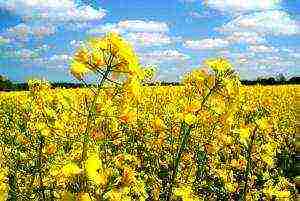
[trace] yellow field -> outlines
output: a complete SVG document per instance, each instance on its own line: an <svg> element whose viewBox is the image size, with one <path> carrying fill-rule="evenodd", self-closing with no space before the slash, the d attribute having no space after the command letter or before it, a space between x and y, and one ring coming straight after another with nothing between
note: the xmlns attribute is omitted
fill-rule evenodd
<svg viewBox="0 0 300 201"><path fill-rule="evenodd" d="M245 181L242 177L247 170L247 152L254 129L257 133L251 149L251 176L248 180L247 200L257 200L260 196L269 199L274 195L281 200L293 200L293 182L284 177L277 164L275 155L287 149L291 144L295 133L295 92L299 86L244 86L240 88L239 97L231 97L230 104L218 93L212 94L203 108L198 108L202 100L187 94L193 90L187 86L177 87L143 87L139 99L127 100L128 97L117 97L112 101L112 90L102 90L95 108L96 116L90 121L93 125L88 137L87 157L84 162L82 158L85 130L87 126L88 110L92 95L88 89L60 89L50 90L45 84L41 87L34 86L30 92L18 92L2 93L0 97L1 138L1 195L5 197L9 195L35 197L44 196L48 199L78 199L95 200L101 196L110 200L145 200L149 196L153 200L162 200L167 189L167 182L172 171L172 165L181 141L180 136L183 129L180 119L184 119L187 125L196 124L192 130L181 160L174 190L174 200L180 197L184 200L235 200L240 193ZM118 102L130 101L130 106ZM87 192L93 197L89 199ZM294 151L289 147L289 152ZM194 114L200 109L200 113Z"/></svg>
<svg viewBox="0 0 300 201"><path fill-rule="evenodd" d="M250 87L242 86L230 63L224 58L206 60L204 68L194 70L185 76L180 87L142 86L142 82L150 78L153 73L151 69L140 68L139 61L130 45L116 34L112 33L98 39L90 39L88 49L84 46L77 51L71 64L70 71L81 82L89 72L98 78L97 87L82 89L51 89L49 84L41 81L29 81L30 92L2 93L0 99L0 200L23 200L134 201L210 201L231 200L235 201L262 200L294 200L296 192L292 174L295 154L296 110L296 91L300 86L254 86Z"/></svg>

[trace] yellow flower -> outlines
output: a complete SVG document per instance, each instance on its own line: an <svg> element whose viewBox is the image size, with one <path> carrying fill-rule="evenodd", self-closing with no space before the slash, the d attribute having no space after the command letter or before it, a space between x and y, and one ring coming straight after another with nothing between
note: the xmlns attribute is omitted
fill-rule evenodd
<svg viewBox="0 0 300 201"><path fill-rule="evenodd" d="M153 120L152 124L154 129L157 130L162 130L163 129L165 125L163 121L158 117L157 117Z"/></svg>
<svg viewBox="0 0 300 201"><path fill-rule="evenodd" d="M47 146L43 149L43 153L45 153L49 155L53 154L56 150L57 149L55 144L51 144Z"/></svg>
<svg viewBox="0 0 300 201"><path fill-rule="evenodd" d="M99 51L99 49L105 50L108 53L114 56L119 62L115 64L116 69L123 71L130 71L134 72L138 69L139 63L138 59L131 45L117 34L118 33L111 32L107 33L104 37L100 38L95 38L91 39L88 41L88 45L92 48L92 51ZM97 60L100 60L99 56Z"/></svg>
<svg viewBox="0 0 300 201"><path fill-rule="evenodd" d="M124 167L123 171L122 180L123 183L128 185L131 184L136 181L136 179L135 174L136 174L134 170L128 167Z"/></svg>
<svg viewBox="0 0 300 201"><path fill-rule="evenodd" d="M40 131L41 135L46 136L46 137L49 136L51 132L46 123L38 123L37 125L36 123L36 128Z"/></svg>
<svg viewBox="0 0 300 201"><path fill-rule="evenodd" d="M270 199L274 196L276 197L276 200L291 200L290 193L288 190L282 189L281 190L280 184L275 184L269 180L265 183L263 191L264 194L266 194L267 198Z"/></svg>
<svg viewBox="0 0 300 201"><path fill-rule="evenodd" d="M235 192L238 185L236 184L238 183L230 182L226 182L225 184L225 188L230 192Z"/></svg>
<svg viewBox="0 0 300 201"><path fill-rule="evenodd" d="M75 196L70 192L63 192L61 196L61 200L64 201L71 201L75 200Z"/></svg>
<svg viewBox="0 0 300 201"><path fill-rule="evenodd" d="M91 197L90 197L89 193L79 193L79 195L77 195L77 199L75 200L82 201L92 201Z"/></svg>
<svg viewBox="0 0 300 201"><path fill-rule="evenodd" d="M72 75L79 80L82 80L85 75L91 71L85 66L86 65L82 63L75 60L73 60L71 64L70 69Z"/></svg>
<svg viewBox="0 0 300 201"><path fill-rule="evenodd" d="M248 144L251 132L250 128L244 127L242 128L241 128L235 131L236 132L238 133L240 138L240 142L245 145L247 145Z"/></svg>
<svg viewBox="0 0 300 201"><path fill-rule="evenodd" d="M257 119L257 123L260 129L263 130L267 130L269 127L269 123L267 119L263 118L258 120Z"/></svg>
<svg viewBox="0 0 300 201"><path fill-rule="evenodd" d="M69 162L71 163L67 163L64 167L63 165L62 171L64 175L68 177L79 174L79 172L80 174L82 170L74 163L73 162Z"/></svg>
<svg viewBox="0 0 300 201"><path fill-rule="evenodd" d="M106 197L108 197L110 201L121 201L122 199L122 192L120 192L116 190L113 190L109 191L107 194L106 192Z"/></svg>
<svg viewBox="0 0 300 201"><path fill-rule="evenodd" d="M276 143L273 143L272 142L264 144L262 148L263 150L262 156L261 157L264 162L268 164L266 165L273 166L274 162L274 158L273 160L275 153L276 155L276 150L277 146Z"/></svg>
<svg viewBox="0 0 300 201"><path fill-rule="evenodd" d="M109 199L109 201L130 201L132 200L130 196L128 195L130 190L128 187L124 187L124 188L117 190L119 189L113 189L105 194L105 197Z"/></svg>
<svg viewBox="0 0 300 201"><path fill-rule="evenodd" d="M86 161L85 165L85 169L90 180L94 182L98 185L106 185L106 184L108 181L107 175L106 175L102 166L102 162L101 161L96 153L91 153Z"/></svg>
<svg viewBox="0 0 300 201"><path fill-rule="evenodd" d="M83 63L88 62L89 58L89 54L87 49L86 48L82 48L82 47L75 53L74 58L74 60L79 61L77 62Z"/></svg>
<svg viewBox="0 0 300 201"><path fill-rule="evenodd" d="M191 186L181 186L183 187L176 188L174 191L174 195L181 197L189 197L192 192L192 190Z"/></svg>
<svg viewBox="0 0 300 201"><path fill-rule="evenodd" d="M184 116L184 121L189 125L191 125L197 122L197 117L194 115L190 113L188 113L188 114Z"/></svg>
<svg viewBox="0 0 300 201"><path fill-rule="evenodd" d="M139 78L137 77L139 76L130 76L130 78L126 81L125 88L125 89L127 92L128 93L136 98L139 98L141 93L140 94L141 90L141 83Z"/></svg>
<svg viewBox="0 0 300 201"><path fill-rule="evenodd" d="M6 182L7 178L7 175L8 171L4 169L0 169L0 201L6 201L8 197L8 193L9 189L8 183Z"/></svg>
<svg viewBox="0 0 300 201"><path fill-rule="evenodd" d="M200 201L201 199L194 195L193 196L193 191L191 187L192 186L182 186L180 187L175 189L174 191L174 195L178 197L181 197L182 201Z"/></svg>
<svg viewBox="0 0 300 201"><path fill-rule="evenodd" d="M205 61L206 66L207 65L214 70L217 71L223 72L228 70L232 69L232 66L227 59L221 58L217 58L219 59L210 59Z"/></svg>
<svg viewBox="0 0 300 201"><path fill-rule="evenodd" d="M121 114L119 118L122 123L130 123L135 121L137 116L136 112L134 111L130 111L129 109L125 109L123 113Z"/></svg>
<svg viewBox="0 0 300 201"><path fill-rule="evenodd" d="M289 197L290 199L290 192L288 191L280 191L277 193L277 197L283 199L285 198L287 201Z"/></svg>
<svg viewBox="0 0 300 201"><path fill-rule="evenodd" d="M46 137L50 135L51 132L49 128L45 128L41 130L41 135L46 136Z"/></svg>

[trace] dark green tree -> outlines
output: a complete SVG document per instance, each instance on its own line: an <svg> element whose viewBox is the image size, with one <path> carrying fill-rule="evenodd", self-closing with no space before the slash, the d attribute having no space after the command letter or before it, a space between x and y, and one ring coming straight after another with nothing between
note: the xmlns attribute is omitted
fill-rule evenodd
<svg viewBox="0 0 300 201"><path fill-rule="evenodd" d="M0 75L0 91L4 91L13 90L13 83L6 77L2 75Z"/></svg>

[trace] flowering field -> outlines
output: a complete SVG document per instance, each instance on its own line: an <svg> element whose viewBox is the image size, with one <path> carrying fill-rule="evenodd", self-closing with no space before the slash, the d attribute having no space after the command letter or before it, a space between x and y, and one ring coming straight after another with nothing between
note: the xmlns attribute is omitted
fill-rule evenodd
<svg viewBox="0 0 300 201"><path fill-rule="evenodd" d="M142 82L148 79L153 73L152 69L140 69L138 59L128 43L115 34L109 34L102 38L90 40L87 47L79 48L70 66L71 73L81 82L88 73L99 76L97 86L84 89L51 89L50 84L43 81L31 81L29 92L4 93L0 95L0 169L0 200L108 200L112 201L147 200L177 201L224 200L295 200L295 184L289 175L295 153L296 113L296 90L299 86L242 86L228 61L224 59L211 59L206 61L203 68L196 69L185 75L181 86L143 86Z"/></svg>

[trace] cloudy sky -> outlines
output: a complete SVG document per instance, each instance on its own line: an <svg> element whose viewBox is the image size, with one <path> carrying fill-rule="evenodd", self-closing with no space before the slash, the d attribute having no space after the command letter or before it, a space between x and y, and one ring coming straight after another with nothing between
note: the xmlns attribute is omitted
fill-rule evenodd
<svg viewBox="0 0 300 201"><path fill-rule="evenodd" d="M45 78L52 81L74 81L68 70L68 65L70 58L76 49L89 37L100 36L109 31L116 31L133 44L142 65L154 64L159 67L157 79L169 81L178 81L184 73L200 66L206 58L221 56L228 58L243 79L254 79L258 76L276 75L282 73L287 76L300 76L300 0L158 0L0 0L0 73L16 81L25 81L30 78Z"/></svg>

